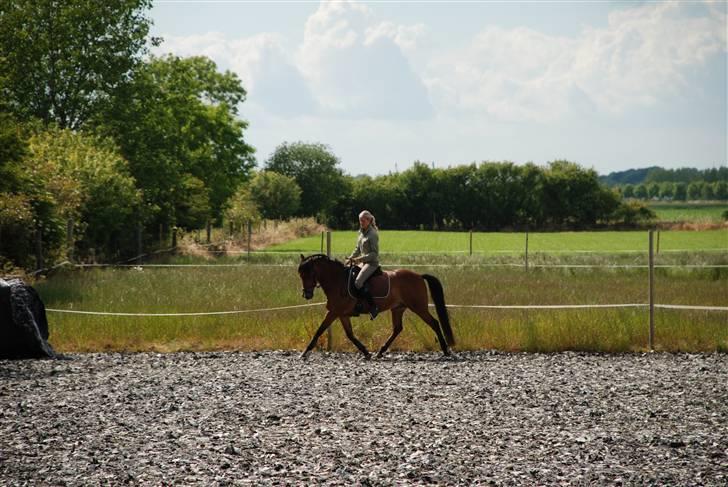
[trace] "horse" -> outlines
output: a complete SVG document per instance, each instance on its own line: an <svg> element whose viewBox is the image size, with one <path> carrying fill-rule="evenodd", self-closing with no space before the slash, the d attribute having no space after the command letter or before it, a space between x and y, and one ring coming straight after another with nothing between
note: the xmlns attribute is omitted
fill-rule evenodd
<svg viewBox="0 0 728 487"><path fill-rule="evenodd" d="M420 274L404 269L384 272L380 275L371 277L368 282L376 305L380 311L391 310L393 330L391 335L378 352L376 358L381 358L402 330L402 318L406 309L410 309L433 329L444 355L450 356L449 347L455 343L446 306L441 282L432 275ZM350 317L356 314L357 298L352 296L349 290L349 268L339 261L331 259L324 254L316 254L306 257L301 254L301 260L297 270L302 282L302 296L308 300L313 298L315 288L320 286L325 294L327 313L301 357L305 359L307 355L315 346L322 334L338 317L348 338L367 359L371 358L369 351L353 334ZM427 289L428 285L439 320L434 318L429 312ZM382 289L384 284L388 284L386 295L375 295L377 289Z"/></svg>

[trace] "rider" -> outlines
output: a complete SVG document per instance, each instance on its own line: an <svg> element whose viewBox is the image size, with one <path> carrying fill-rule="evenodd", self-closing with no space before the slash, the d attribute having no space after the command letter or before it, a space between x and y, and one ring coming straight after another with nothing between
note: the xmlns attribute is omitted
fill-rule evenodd
<svg viewBox="0 0 728 487"><path fill-rule="evenodd" d="M360 229L357 242L356 247L352 253L346 260L347 264L364 263L355 281L355 286L364 297L369 305L371 319L375 318L379 311L374 301L366 282L369 277L379 268L378 256L379 252L379 240L375 217L368 210L363 210L359 215Z"/></svg>

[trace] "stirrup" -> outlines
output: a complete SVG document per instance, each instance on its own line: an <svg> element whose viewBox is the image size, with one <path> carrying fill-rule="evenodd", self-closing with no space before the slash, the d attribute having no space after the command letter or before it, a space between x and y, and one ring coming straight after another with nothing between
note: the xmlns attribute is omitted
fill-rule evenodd
<svg viewBox="0 0 728 487"><path fill-rule="evenodd" d="M370 320L374 320L377 316L379 313L379 311L376 305L372 305L374 306L370 306L370 312L369 310Z"/></svg>

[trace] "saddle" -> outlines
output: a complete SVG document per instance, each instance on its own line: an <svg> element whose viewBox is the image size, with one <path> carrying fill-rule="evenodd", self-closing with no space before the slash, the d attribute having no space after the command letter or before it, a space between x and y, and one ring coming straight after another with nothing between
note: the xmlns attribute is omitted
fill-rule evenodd
<svg viewBox="0 0 728 487"><path fill-rule="evenodd" d="M369 291L373 298L385 298L389 296L390 284L389 275L383 272L380 266L366 281L369 288ZM355 285L356 278L361 270L360 266L350 266L346 271L348 275L347 280L347 293L353 298L358 299L362 297Z"/></svg>

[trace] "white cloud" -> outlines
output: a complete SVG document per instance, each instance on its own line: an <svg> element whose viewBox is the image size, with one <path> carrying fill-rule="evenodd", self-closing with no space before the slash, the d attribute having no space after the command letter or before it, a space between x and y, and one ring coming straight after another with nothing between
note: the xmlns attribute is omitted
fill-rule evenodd
<svg viewBox="0 0 728 487"><path fill-rule="evenodd" d="M298 64L309 82L323 110L330 116L353 118L414 119L429 117L432 111L426 87L410 64L402 46L413 47L420 27L397 26L391 23L377 24L366 6L352 2L322 2L317 11L307 19L304 35L304 40L298 52Z"/></svg>
<svg viewBox="0 0 728 487"><path fill-rule="evenodd" d="M576 38L546 35L524 27L509 29L491 26L475 36L468 47L451 52L443 53L428 66L426 82L438 111L447 111L454 105L459 111L487 114L497 119L513 121L527 120L545 122L590 110L611 114L619 114L636 107L652 105L663 99L673 97L685 88L685 70L704 62L712 56L725 50L725 12L711 7L695 13L695 6L678 3L650 3L642 6L615 11L609 15L607 27L601 28L587 28Z"/></svg>

